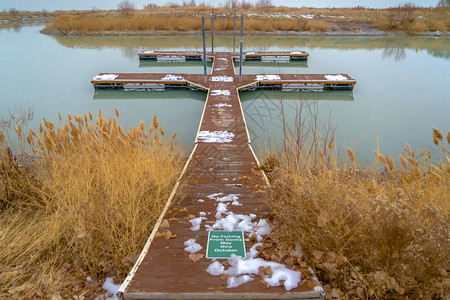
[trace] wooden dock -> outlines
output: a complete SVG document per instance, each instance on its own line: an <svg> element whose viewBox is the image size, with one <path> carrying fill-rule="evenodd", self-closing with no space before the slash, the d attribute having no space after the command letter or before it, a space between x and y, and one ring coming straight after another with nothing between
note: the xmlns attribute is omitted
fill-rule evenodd
<svg viewBox="0 0 450 300"><path fill-rule="evenodd" d="M339 90L352 90L357 81L348 74L258 74L253 75L247 74L242 76L241 89L245 90L268 89L278 89L290 91L301 90L309 90L320 91L324 89ZM145 90L155 90L176 89L178 88L196 90L207 90L207 82L202 75L192 74L181 74L177 75L164 73L100 73L93 77L91 81L95 88L100 89L119 88ZM234 66L235 54L227 52L220 52L215 54L207 53L206 57L214 60L213 73L208 80L217 76L236 76ZM173 59L182 57L183 59L192 60L196 59L201 60L201 52L194 51L186 52L168 52L140 51L140 57L144 56L152 59L156 59L160 57L173 58ZM259 57L287 57L307 55L300 51L293 52L283 52L279 53L267 52L247 52L248 58ZM222 63L226 61L230 64L229 70L223 69Z"/></svg>
<svg viewBox="0 0 450 300"><path fill-rule="evenodd" d="M138 260L119 290L120 299L323 299L324 291L311 269L303 266L300 283L294 287L287 288L285 279L278 282L279 286L267 286L272 271L266 274L250 274L246 277L229 274L213 275L209 269L214 260L206 258L208 230L225 230L218 225L225 215L240 218L249 221L252 226L245 233L245 243L248 259L255 259L256 253L251 254L261 237L256 234L268 216L265 200L255 187L269 185L263 172L256 169L259 163L250 145L250 140L239 96L239 90L251 90L261 88L281 88L292 85L352 86L357 82L347 74L293 75L243 75L241 81L234 69L234 56L230 53L208 53L213 62L212 73L206 76L194 74L156 74L100 73L91 80L95 88L124 88L128 87L157 89L184 88L205 90L208 94L193 151L167 203ZM227 271L231 269L229 260L218 259ZM184 57L198 57L196 52L184 52ZM192 252L188 246L193 243L202 248ZM242 279L249 281L235 287L232 283ZM168 52L168 56L182 56L180 52ZM157 55L153 52L145 55Z"/></svg>

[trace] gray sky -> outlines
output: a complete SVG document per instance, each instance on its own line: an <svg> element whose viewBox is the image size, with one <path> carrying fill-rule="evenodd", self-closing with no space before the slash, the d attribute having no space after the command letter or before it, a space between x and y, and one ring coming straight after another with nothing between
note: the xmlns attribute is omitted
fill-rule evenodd
<svg viewBox="0 0 450 300"><path fill-rule="evenodd" d="M88 10L94 7L101 9L115 9L121 0L34 0L0 0L0 10L8 10L12 8L19 10L40 11L43 9L50 11L55 10L60 10L83 9ZM342 0L338 1L334 0L302 0L298 1L292 0L272 0L273 5L280 5L298 7L304 6L317 7L338 7L361 6L375 8L383 8L396 6L410 2L418 6L433 7L437 5L438 0ZM145 4L152 3L163 5L169 2L175 2L181 4L183 0L129 0L137 6L140 10ZM223 4L225 0L216 1L212 0L197 0L196 3L205 3L210 5L219 6ZM254 3L257 0L246 0Z"/></svg>

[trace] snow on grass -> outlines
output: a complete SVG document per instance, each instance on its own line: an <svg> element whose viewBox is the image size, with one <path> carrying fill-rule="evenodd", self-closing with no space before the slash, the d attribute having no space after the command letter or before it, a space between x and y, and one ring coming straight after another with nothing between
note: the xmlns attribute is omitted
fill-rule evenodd
<svg viewBox="0 0 450 300"><path fill-rule="evenodd" d="M122 284L117 284L119 285L114 284L113 278L107 277L105 280L104 285L103 283L102 288L106 290L109 295L113 297L107 298L113 300L114 300L118 299L116 295L121 285Z"/></svg>
<svg viewBox="0 0 450 300"><path fill-rule="evenodd" d="M204 248L200 245L201 244L196 243L196 239L190 239L186 241L185 240L184 245L187 246L183 249L186 251L191 253L195 253L199 251Z"/></svg>
<svg viewBox="0 0 450 300"><path fill-rule="evenodd" d="M344 76L339 74L340 75L325 75L325 78L328 80L339 80L337 81L347 80L347 77Z"/></svg>
<svg viewBox="0 0 450 300"><path fill-rule="evenodd" d="M230 96L231 94L230 90L211 90L210 94L213 96Z"/></svg>
<svg viewBox="0 0 450 300"><path fill-rule="evenodd" d="M160 79L162 80L166 80L173 81L183 80L185 79L181 76L169 74L168 74L164 77Z"/></svg>
<svg viewBox="0 0 450 300"><path fill-rule="evenodd" d="M97 75L92 78L92 80L99 81L104 81L113 80L119 76L118 74L103 74L101 75Z"/></svg>
<svg viewBox="0 0 450 300"><path fill-rule="evenodd" d="M200 131L197 136L197 140L201 142L212 143L227 143L232 142L234 136L236 136L232 133L227 131L211 131L213 132L207 131Z"/></svg>
<svg viewBox="0 0 450 300"><path fill-rule="evenodd" d="M260 81L265 80L279 80L281 79L279 75L256 75L256 80Z"/></svg>
<svg viewBox="0 0 450 300"><path fill-rule="evenodd" d="M214 104L214 106L219 108L226 107L232 107L232 105L225 103L217 103L219 104Z"/></svg>

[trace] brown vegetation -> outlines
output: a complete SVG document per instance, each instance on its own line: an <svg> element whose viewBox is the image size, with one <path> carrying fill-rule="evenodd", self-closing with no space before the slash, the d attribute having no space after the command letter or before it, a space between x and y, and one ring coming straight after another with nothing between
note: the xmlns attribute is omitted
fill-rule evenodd
<svg viewBox="0 0 450 300"><path fill-rule="evenodd" d="M166 201L183 165L183 158L163 136L164 132L155 117L149 129L145 129L142 120L139 127L126 130L117 124L117 118L105 120L99 111L99 118L93 120L91 112L86 116L67 115L67 122L61 122L59 126L44 119L40 126L40 133L24 132L20 123L15 129L17 139L25 138L37 157L31 157L26 155L14 156L5 143L8 133L0 130L0 237L0 299L34 298L70 299L74 296L87 297L94 297L103 293L101 287L106 276L115 277L122 281L134 263ZM86 281L88 275L93 281Z"/></svg>
<svg viewBox="0 0 450 300"><path fill-rule="evenodd" d="M448 32L450 28L450 8L420 8L407 4L396 8L384 9L366 9L361 7L351 8L299 8L275 7L271 5L270 1L259 1L257 6L245 2L227 1L224 7L215 8L216 17L215 26L217 31L233 31L232 13L229 9L234 9L247 15L245 23L245 32L252 32L295 31L299 32L306 31L316 32L337 31L341 30L355 32L363 29L368 30L376 29L391 32L414 34L430 31ZM210 14L212 7L201 5L195 5L192 1L179 5L171 5L160 7L152 4L146 6L144 10L135 11L131 14L124 14L120 9L116 12L92 11L87 14L79 14L75 12L69 12L54 19L52 23L47 26L46 30L55 30L65 33L79 34L121 31L122 32L149 31L159 31L178 32L197 31L201 29L200 13Z"/></svg>
<svg viewBox="0 0 450 300"><path fill-rule="evenodd" d="M328 130L325 135L318 135L319 122L312 106L305 106L297 110L296 128L285 127L284 153L268 156L262 168L266 171L271 182L271 187L267 194L277 233L282 236L282 243L301 246L310 265L314 268L326 290L328 299L391 299L404 298L417 299L444 298L449 296L450 286L450 242L448 238L450 227L450 156L450 132L444 137L438 129L433 128L433 138L436 148L414 152L408 144L399 157L399 167L395 166L393 158L375 151L375 158L380 168L367 170L358 168L356 155L351 149L347 149L348 159L351 166L347 168L337 167L333 129Z"/></svg>

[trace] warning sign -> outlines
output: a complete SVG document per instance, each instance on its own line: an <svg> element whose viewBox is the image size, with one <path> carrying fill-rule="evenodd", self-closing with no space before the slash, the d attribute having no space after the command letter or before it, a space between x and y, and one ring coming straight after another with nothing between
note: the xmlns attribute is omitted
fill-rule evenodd
<svg viewBox="0 0 450 300"><path fill-rule="evenodd" d="M207 258L229 258L233 254L245 258L245 247L244 236L242 231L234 231L230 232L226 231L209 231L208 237L207 250Z"/></svg>

